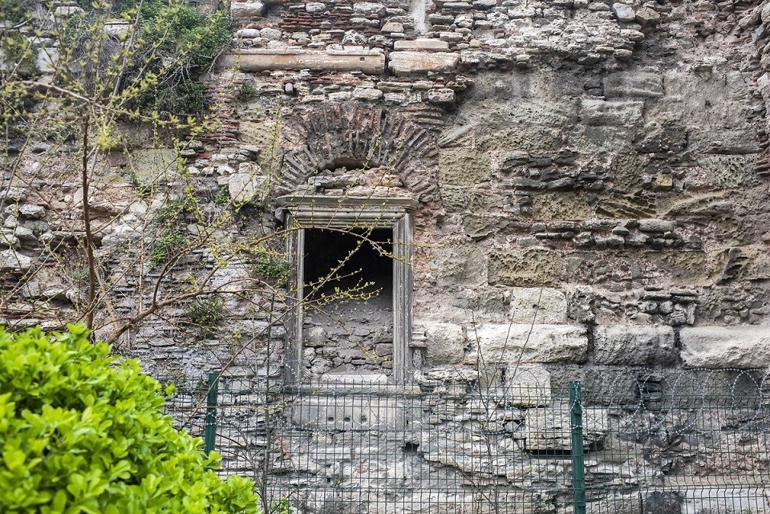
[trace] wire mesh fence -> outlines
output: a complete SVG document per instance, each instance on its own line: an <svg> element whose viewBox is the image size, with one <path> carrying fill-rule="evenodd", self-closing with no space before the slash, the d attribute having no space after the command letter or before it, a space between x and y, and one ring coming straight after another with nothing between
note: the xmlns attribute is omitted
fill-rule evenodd
<svg viewBox="0 0 770 514"><path fill-rule="evenodd" d="M318 383L289 387L253 379L213 376L211 381L177 383L177 394L168 403L169 412L194 435L207 436L207 445L222 454L224 474L241 474L253 478L262 498L264 511L315 513L569 513L751 514L770 513L770 450L764 375L760 372L694 371L671 373L620 370L574 380L539 370L521 370L490 382L466 375L421 379L409 384L391 385L380 375L337 376Z"/></svg>

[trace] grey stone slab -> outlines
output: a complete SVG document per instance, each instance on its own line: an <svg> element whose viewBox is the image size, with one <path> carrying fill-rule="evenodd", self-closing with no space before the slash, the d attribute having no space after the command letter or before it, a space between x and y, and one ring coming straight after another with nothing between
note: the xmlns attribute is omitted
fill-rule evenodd
<svg viewBox="0 0 770 514"><path fill-rule="evenodd" d="M646 366L671 364L676 362L677 356L677 351L675 347L675 337L673 328L669 326L650 326L613 325L609 326L597 326L594 331L594 350L593 361L600 364L619 365L641 365Z"/></svg>
<svg viewBox="0 0 770 514"><path fill-rule="evenodd" d="M365 50L331 51L295 50L277 49L275 50L259 50L225 54L219 60L217 64L220 69L236 68L245 72L255 72L269 70L300 70L304 69L322 71L359 71L370 74L383 74L385 67L385 58L382 53L372 52Z"/></svg>
<svg viewBox="0 0 770 514"><path fill-rule="evenodd" d="M682 347L681 356L683 363L690 367L719 368L760 368L770 366L770 326L702 326L700 327L686 327L681 329L680 335Z"/></svg>

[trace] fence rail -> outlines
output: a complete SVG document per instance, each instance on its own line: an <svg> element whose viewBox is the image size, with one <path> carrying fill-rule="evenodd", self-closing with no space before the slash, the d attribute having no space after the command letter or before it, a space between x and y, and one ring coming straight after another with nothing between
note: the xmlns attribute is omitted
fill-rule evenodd
<svg viewBox="0 0 770 514"><path fill-rule="evenodd" d="M255 480L266 511L316 513L551 513L770 514L770 425L763 372L695 371L674 373L618 371L572 381L523 369L488 384L466 377L424 378L406 386L384 383L379 376L340 377L322 383L290 388L254 379L210 376L209 381L177 383L177 394L168 402L168 410L183 427L205 438L207 449L216 449L223 457L223 474L243 474Z"/></svg>

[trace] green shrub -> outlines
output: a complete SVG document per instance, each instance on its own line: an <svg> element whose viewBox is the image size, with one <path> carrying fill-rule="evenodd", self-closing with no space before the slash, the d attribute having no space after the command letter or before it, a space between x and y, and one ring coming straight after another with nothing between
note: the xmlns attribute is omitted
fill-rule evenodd
<svg viewBox="0 0 770 514"><path fill-rule="evenodd" d="M158 267L166 263L170 258L184 247L186 241L183 235L179 231L172 230L159 237L155 242L150 257L151 262L154 267Z"/></svg>
<svg viewBox="0 0 770 514"><path fill-rule="evenodd" d="M163 414L164 401L161 384L141 372L138 362L111 356L108 344L91 344L88 331L83 326L70 326L66 333L48 335L35 328L16 334L0 331L0 513L30 513L34 512L110 514L155 513L257 513L257 502L251 481L240 476L223 481L215 473L220 458L214 453L203 455L200 440L174 429L171 418Z"/></svg>
<svg viewBox="0 0 770 514"><path fill-rule="evenodd" d="M239 99L244 102L248 101L256 97L257 91L252 81L249 80L242 83L239 93Z"/></svg>
<svg viewBox="0 0 770 514"><path fill-rule="evenodd" d="M225 318L225 310L223 302L220 298L214 296L205 298L197 298L190 303L186 311L186 313L191 322L200 327L206 329L210 329L220 323Z"/></svg>
<svg viewBox="0 0 770 514"><path fill-rule="evenodd" d="M261 279L273 281L279 284L285 284L289 278L290 274L290 265L283 255L271 250L260 247L251 253L251 268L253 273Z"/></svg>

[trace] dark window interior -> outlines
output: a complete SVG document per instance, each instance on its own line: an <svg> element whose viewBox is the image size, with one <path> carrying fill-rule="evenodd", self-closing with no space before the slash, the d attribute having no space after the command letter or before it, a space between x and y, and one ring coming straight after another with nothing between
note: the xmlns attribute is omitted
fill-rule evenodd
<svg viewBox="0 0 770 514"><path fill-rule="evenodd" d="M368 281L374 283L366 289L372 293L379 291L377 299L392 299L393 262L392 257L392 230L386 229L340 231L320 229L306 229L305 234L304 279L306 298L317 298L322 294L331 294L336 286L345 291ZM320 285L320 281L328 277L331 272L341 261L346 261L331 279ZM355 234L363 235L380 245L385 255L380 254L370 242L362 239Z"/></svg>

